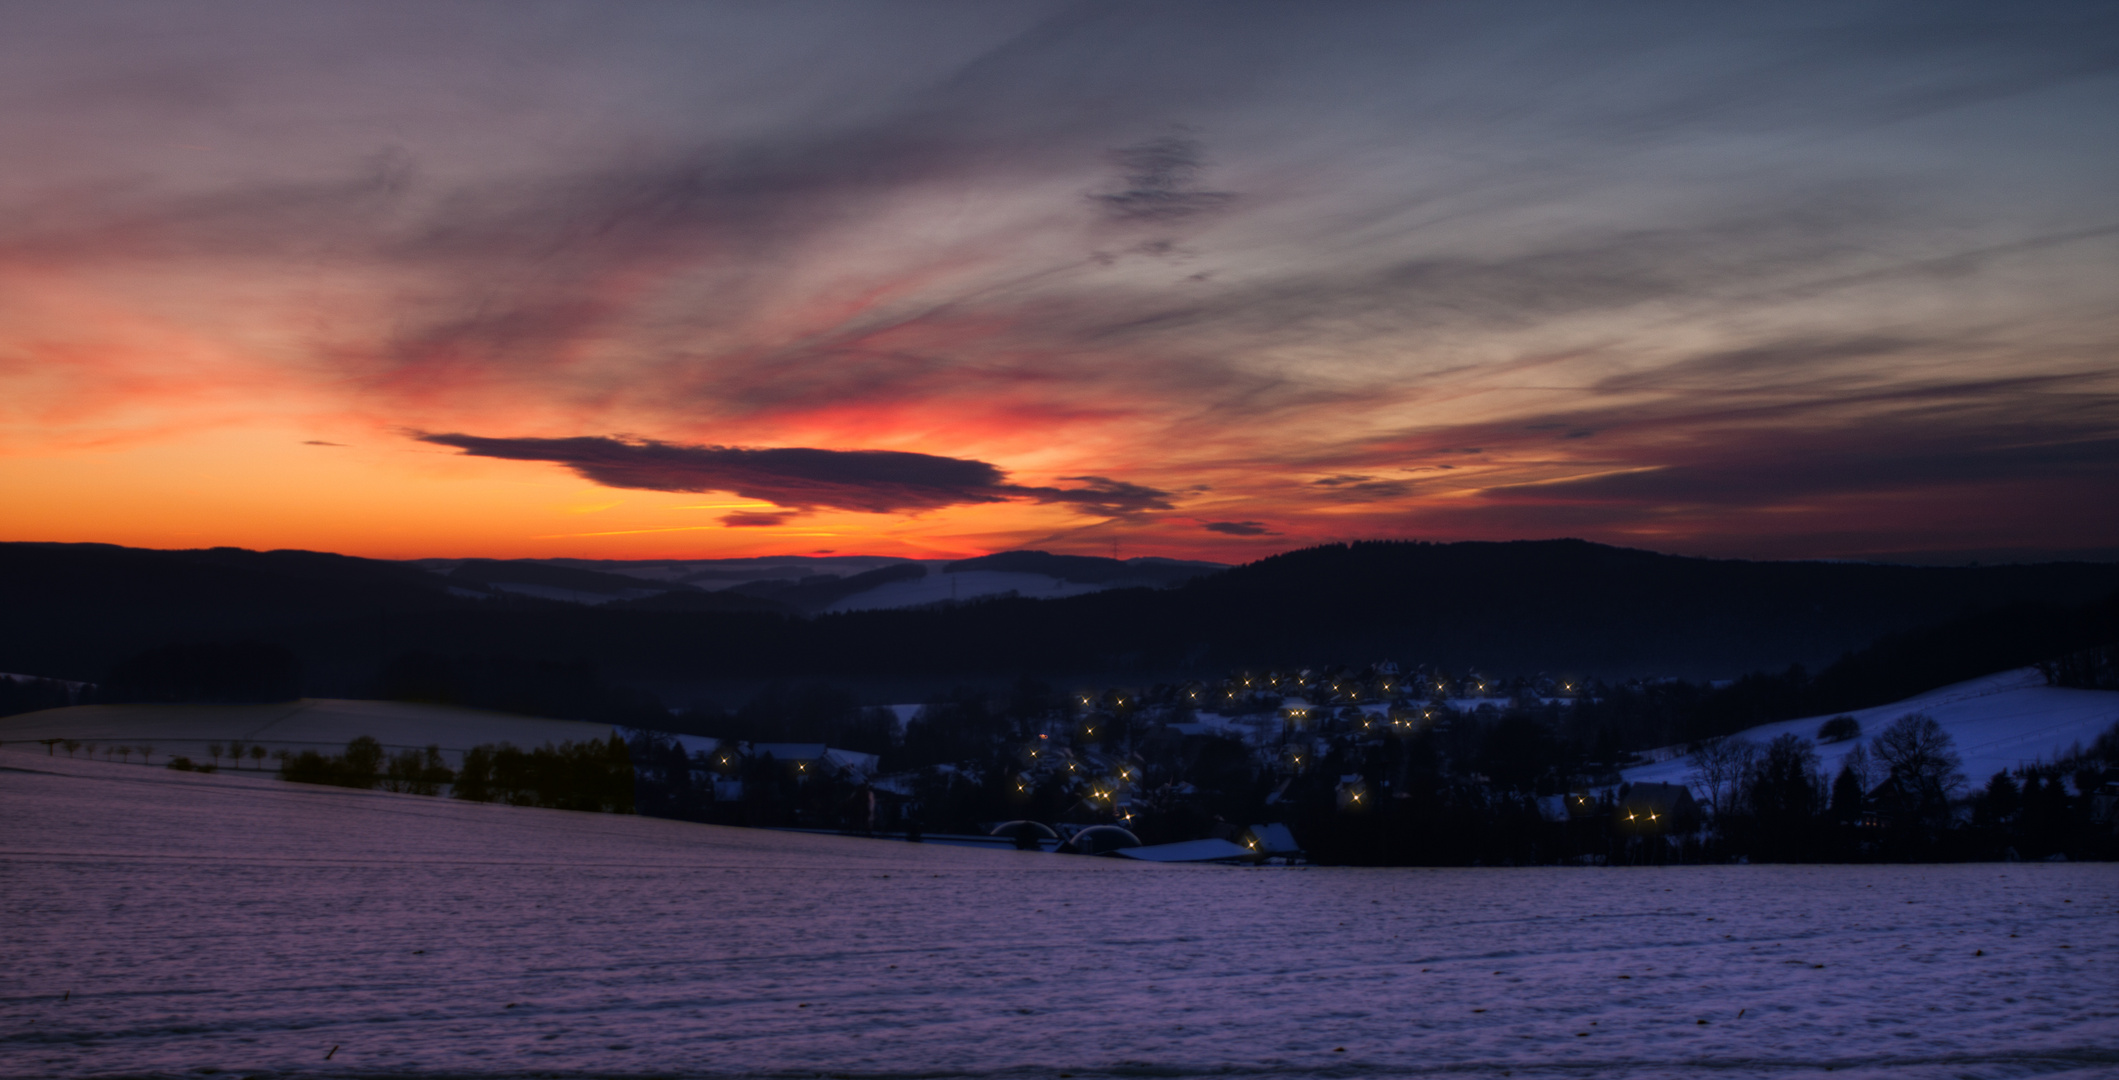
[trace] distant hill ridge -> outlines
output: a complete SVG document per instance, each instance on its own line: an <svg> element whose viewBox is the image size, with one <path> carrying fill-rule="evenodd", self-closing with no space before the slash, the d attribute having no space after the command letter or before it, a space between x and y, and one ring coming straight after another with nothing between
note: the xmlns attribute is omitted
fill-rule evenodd
<svg viewBox="0 0 2119 1080"><path fill-rule="evenodd" d="M1061 598L992 600L917 610L865 610L798 619L769 597L679 588L591 607L478 588L497 573L485 563L463 578L410 564L307 552L153 551L104 545L0 544L0 576L11 618L0 622L0 669L96 680L118 659L170 641L252 638L285 644L302 656L306 693L356 696L390 658L408 651L594 662L609 677L664 690L737 681L824 679L864 685L882 680L1166 678L1242 665L1397 660L1526 672L1724 676L1797 662L1819 666L1876 638L2008 606L2034 626L2042 609L2074 608L2119 593L2119 563L1949 567L1699 559L1562 540L1489 543L1367 542L1309 548L1198 576L1171 588L1121 588ZM1046 574L1094 575L1171 565L1017 551L948 565L960 573L1025 566Z"/></svg>
<svg viewBox="0 0 2119 1080"><path fill-rule="evenodd" d="M1085 584L1123 583L1150 586L1174 585L1226 569L1220 564L1149 557L1120 560L1112 558L1052 554L1035 549L1000 553L948 563L943 572L988 571L1044 574L1061 580Z"/></svg>

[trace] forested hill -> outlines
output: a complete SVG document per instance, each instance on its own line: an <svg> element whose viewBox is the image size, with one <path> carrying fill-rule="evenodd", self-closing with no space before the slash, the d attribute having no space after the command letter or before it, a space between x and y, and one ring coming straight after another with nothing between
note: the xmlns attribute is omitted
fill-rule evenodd
<svg viewBox="0 0 2119 1080"><path fill-rule="evenodd" d="M1802 663L1816 668L1881 636L2010 606L2017 625L2038 625L2038 606L2077 607L2119 593L2119 564L2054 564L1952 568L1691 559L1567 540L1488 543L1367 542L1294 551L1164 589L1122 589L1065 599L984 601L949 607L791 618L729 595L726 610L604 608L473 593L460 582L399 563L303 552L149 551L100 545L0 544L0 578L8 617L0 622L0 670L95 681L121 658L170 641L259 640L285 645L301 656L307 693L361 694L381 667L405 652L595 662L607 676L677 694L688 687L788 678L841 680L853 685L1015 677L1159 679L1244 665L1393 660L1516 672L1717 677Z"/></svg>

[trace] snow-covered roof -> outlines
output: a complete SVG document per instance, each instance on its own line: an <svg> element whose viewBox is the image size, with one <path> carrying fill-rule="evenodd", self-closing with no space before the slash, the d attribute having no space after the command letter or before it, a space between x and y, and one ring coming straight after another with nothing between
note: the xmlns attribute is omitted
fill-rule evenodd
<svg viewBox="0 0 2119 1080"><path fill-rule="evenodd" d="M703 736L683 734L674 734L669 736L688 756L697 755L712 755L721 747L721 740Z"/></svg>
<svg viewBox="0 0 2119 1080"><path fill-rule="evenodd" d="M1124 858L1163 863L1208 862L1255 858L1258 853L1242 845L1225 840L1212 838L1174 843L1118 849L1112 853Z"/></svg>
<svg viewBox="0 0 2119 1080"><path fill-rule="evenodd" d="M858 772L865 776L872 775L877 771L880 763L880 755L832 748L827 748L822 757L830 764Z"/></svg>
<svg viewBox="0 0 2119 1080"><path fill-rule="evenodd" d="M1289 827L1281 822L1250 826L1248 833L1257 846L1251 850L1256 854L1266 856L1296 855L1301 853L1301 849Z"/></svg>
<svg viewBox="0 0 2119 1080"><path fill-rule="evenodd" d="M752 743L750 752L754 756L771 755L777 762L795 762L812 761L822 758L829 749L825 743Z"/></svg>

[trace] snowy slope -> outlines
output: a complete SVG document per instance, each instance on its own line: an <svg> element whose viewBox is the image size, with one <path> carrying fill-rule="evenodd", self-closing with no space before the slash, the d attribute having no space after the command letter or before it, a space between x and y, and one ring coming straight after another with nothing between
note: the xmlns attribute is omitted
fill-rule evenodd
<svg viewBox="0 0 2119 1080"><path fill-rule="evenodd" d="M337 751L357 736L370 735L392 750L439 744L453 763L463 750L480 744L510 742L527 748L558 742L608 739L611 726L439 705L389 701L304 698L300 701L246 705L140 704L78 706L0 717L0 744L12 745L47 738L72 739L105 747L118 744L154 746L156 765L177 754L208 762L207 746L239 740L275 749ZM64 759L66 750L37 747L37 753ZM244 768L259 767L246 759Z"/></svg>
<svg viewBox="0 0 2119 1080"><path fill-rule="evenodd" d="M2119 1020L2108 959L2119 949L2119 882L2108 865L1804 866L1461 870L1193 867L772 832L290 785L259 776L200 775L59 759L12 745L0 749L0 913L0 1077L272 1075L505 1077L847 1075L862 1077L1371 1077L1716 1078L2113 1076L2119 1069Z"/></svg>
<svg viewBox="0 0 2119 1080"><path fill-rule="evenodd" d="M830 606L830 612L905 607L954 600L964 601L1012 592L1028 598L1056 598L1102 591L1111 585L1075 583L1040 574L985 571L964 571L953 573L932 573L924 579L891 583L844 599Z"/></svg>
<svg viewBox="0 0 2119 1080"><path fill-rule="evenodd" d="M1843 756L1901 716L1917 711L1933 717L1954 739L1969 783L1976 788L1995 772L2041 761L2052 761L2076 742L2086 745L2119 720L2119 691L2079 690L2047 686L2037 669L2024 668L1956 684L1888 705L1853 712L1863 731L1863 738L1816 746L1827 775L1835 774ZM1762 725L1742 732L1741 737L1762 743L1787 732L1815 741L1819 727L1829 715ZM1625 770L1627 781L1686 782L1690 767L1683 757Z"/></svg>

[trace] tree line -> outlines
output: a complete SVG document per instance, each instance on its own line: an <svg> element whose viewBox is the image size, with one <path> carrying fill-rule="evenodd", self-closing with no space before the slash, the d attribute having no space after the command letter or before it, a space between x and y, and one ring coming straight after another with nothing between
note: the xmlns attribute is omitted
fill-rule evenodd
<svg viewBox="0 0 2119 1080"><path fill-rule="evenodd" d="M343 753L328 754L310 750L281 755L280 779L292 782L437 796L445 789L451 797L469 801L611 813L635 812L634 768L622 739L570 741L525 750L508 743L478 745L464 752L457 768L451 770L438 744L391 754L374 737L360 736L351 741Z"/></svg>

